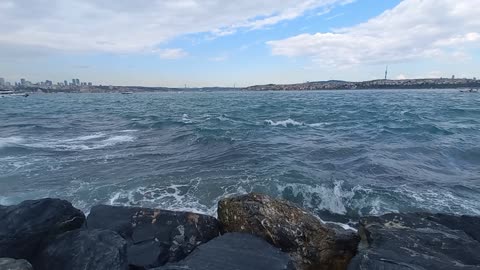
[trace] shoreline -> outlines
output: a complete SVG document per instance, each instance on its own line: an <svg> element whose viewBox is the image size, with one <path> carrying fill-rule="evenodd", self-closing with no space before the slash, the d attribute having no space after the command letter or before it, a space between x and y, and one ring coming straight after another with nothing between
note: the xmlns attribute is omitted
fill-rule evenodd
<svg viewBox="0 0 480 270"><path fill-rule="evenodd" d="M0 89L0 91L31 92L40 92L53 93L57 92L74 93L90 93L94 92L101 93L122 93L127 94L143 92L213 92L236 91L311 91L334 90L342 91L345 90L409 90L432 89L476 89L480 88L480 80L475 79L453 79L438 78L434 79L415 79L393 80L376 80L355 82L335 80L285 84L273 84L255 85L244 87L198 87L182 88L178 87L136 86L116 86L112 85L72 86L53 85L47 86L39 84L12 86L4 89Z"/></svg>
<svg viewBox="0 0 480 270"><path fill-rule="evenodd" d="M255 193L224 198L218 202L217 217L194 213L137 207L98 205L91 208L88 216L72 206L70 202L58 199L46 199L25 201L17 205L0 207L0 264L23 265L25 270L96 269L154 269L158 270L189 269L193 270L248 269L349 269L379 269L386 266L401 270L406 265L411 269L477 269L480 261L477 251L480 246L480 217L429 213L394 213L377 216L365 216L358 219L358 231L347 230L333 223L323 222L321 218L290 202ZM417 255L411 258L412 251Z"/></svg>

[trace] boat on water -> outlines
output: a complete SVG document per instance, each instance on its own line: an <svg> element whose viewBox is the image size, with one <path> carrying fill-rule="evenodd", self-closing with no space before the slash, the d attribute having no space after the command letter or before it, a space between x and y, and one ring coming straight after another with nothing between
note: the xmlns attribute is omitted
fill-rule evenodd
<svg viewBox="0 0 480 270"><path fill-rule="evenodd" d="M0 97L11 97L20 96L27 97L30 95L27 93L19 93L14 91L8 90L0 90Z"/></svg>
<svg viewBox="0 0 480 270"><path fill-rule="evenodd" d="M472 89L474 88L467 90L460 90L460 92L465 93L477 93L480 91L477 89Z"/></svg>
<svg viewBox="0 0 480 270"><path fill-rule="evenodd" d="M121 92L121 94L126 95L130 95L134 93L132 92Z"/></svg>

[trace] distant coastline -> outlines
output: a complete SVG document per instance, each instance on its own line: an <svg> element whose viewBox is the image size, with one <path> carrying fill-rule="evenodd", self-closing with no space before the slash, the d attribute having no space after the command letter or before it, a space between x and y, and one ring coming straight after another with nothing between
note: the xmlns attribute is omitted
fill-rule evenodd
<svg viewBox="0 0 480 270"><path fill-rule="evenodd" d="M201 91L205 92L214 91L308 91L331 90L343 90L382 89L386 90L405 89L458 89L471 88L476 89L480 88L480 81L475 78L471 79L461 78L457 79L453 78L433 78L431 79L414 79L392 80L373 80L369 81L355 82L336 80L309 82L293 84L276 84L256 85L242 88L230 87L210 87L188 88L156 87L130 86L109 86L97 85L67 86L57 85L47 86L34 84L26 86L19 85L17 86L5 87L0 90L6 90L18 92L33 92L56 93L111 93L134 92L167 92L190 91Z"/></svg>

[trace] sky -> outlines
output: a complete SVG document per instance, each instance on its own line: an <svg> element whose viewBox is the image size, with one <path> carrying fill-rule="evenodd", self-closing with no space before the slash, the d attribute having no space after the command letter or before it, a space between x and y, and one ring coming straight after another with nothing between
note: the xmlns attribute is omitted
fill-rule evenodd
<svg viewBox="0 0 480 270"><path fill-rule="evenodd" d="M33 82L49 80L56 82L74 78L103 85L131 85L176 87L221 86L244 86L272 83L297 83L309 81L338 80L360 81L383 78L385 69L388 64L390 79L445 77L480 77L480 0L228 0L0 0L0 76L11 82L25 78Z"/></svg>

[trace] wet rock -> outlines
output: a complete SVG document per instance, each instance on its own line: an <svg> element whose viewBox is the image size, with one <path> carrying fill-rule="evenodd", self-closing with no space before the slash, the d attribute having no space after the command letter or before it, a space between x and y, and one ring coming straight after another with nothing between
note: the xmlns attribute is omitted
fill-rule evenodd
<svg viewBox="0 0 480 270"><path fill-rule="evenodd" d="M261 269L264 270L293 270L294 266L288 255L275 248L262 239L248 234L236 233L229 233L217 238L216 238L205 244L200 246L182 262L174 265L166 265L155 270L175 270L179 269L200 270L224 270L228 269L243 270Z"/></svg>
<svg viewBox="0 0 480 270"><path fill-rule="evenodd" d="M293 204L282 200L273 199L265 195L257 194L250 194L221 200L218 207L218 216L225 232L242 232L252 234L262 238L281 250L290 254L298 269L346 269L350 260L356 253L359 237L355 232L331 228L322 223L318 218Z"/></svg>
<svg viewBox="0 0 480 270"><path fill-rule="evenodd" d="M359 231L362 237L362 242L359 254L353 259L349 268L350 270L361 269L413 270L436 269L480 269L480 244L478 240L480 217L452 216L440 214L411 213L409 214L389 214L379 217L366 217L361 219Z"/></svg>
<svg viewBox="0 0 480 270"><path fill-rule="evenodd" d="M34 264L36 270L63 270L67 269L72 270L127 270L128 266L126 250L127 244L125 240L115 232L108 230L76 230L62 234L49 244L46 249L42 251Z"/></svg>
<svg viewBox="0 0 480 270"><path fill-rule="evenodd" d="M25 260L21 259L18 260L10 258L0 258L0 270L33 270L33 268L29 262Z"/></svg>
<svg viewBox="0 0 480 270"><path fill-rule="evenodd" d="M102 229L109 229L117 232L128 241L128 260L131 266L142 268L149 268L163 265L169 262L178 262L184 258L189 254L199 245L207 242L215 237L219 236L219 222L213 217L193 213L141 208L137 208L110 206L100 205L92 208L87 220L87 225L89 229L101 228Z"/></svg>
<svg viewBox="0 0 480 270"><path fill-rule="evenodd" d="M35 200L25 201L17 205L0 207L0 257L7 257L19 259L26 259L31 261L37 252L43 248L49 240L62 233L81 227L85 220L84 214L79 210L75 208L67 201L56 199L43 199L41 200Z"/></svg>

